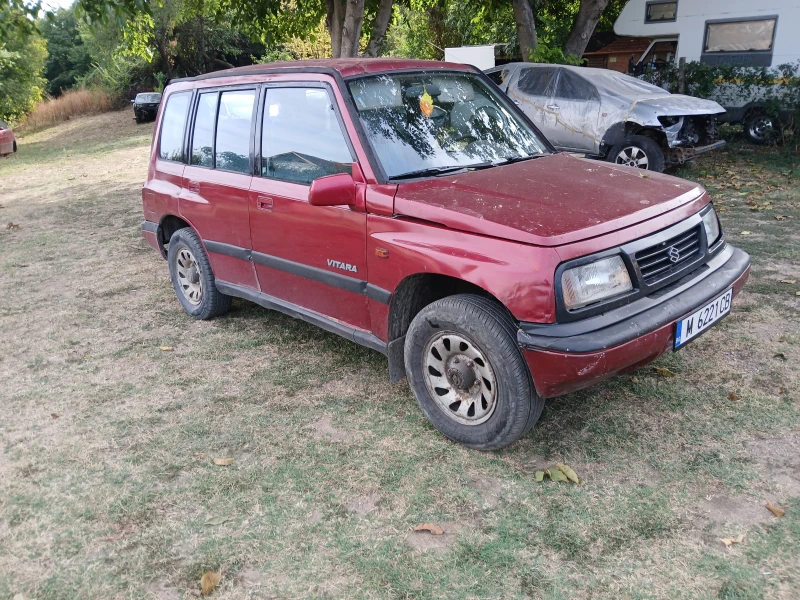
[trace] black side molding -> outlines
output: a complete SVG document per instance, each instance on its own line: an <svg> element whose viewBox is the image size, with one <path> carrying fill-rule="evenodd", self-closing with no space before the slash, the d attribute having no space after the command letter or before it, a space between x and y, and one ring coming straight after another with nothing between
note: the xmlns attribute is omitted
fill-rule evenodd
<svg viewBox="0 0 800 600"><path fill-rule="evenodd" d="M266 294L239 285L217 280L216 287L221 293L251 301L263 307L281 312L295 318L302 320L354 342L382 353L388 356L388 348L387 344L371 333L347 326L337 321L320 314Z"/></svg>
<svg viewBox="0 0 800 600"><path fill-rule="evenodd" d="M157 223L145 220L141 225L141 230L154 233L157 233L159 228L159 224Z"/></svg>
<svg viewBox="0 0 800 600"><path fill-rule="evenodd" d="M367 297L387 305L391 302L391 292L362 280L316 267L232 245L215 241L202 240L209 251L248 261L312 280Z"/></svg>
<svg viewBox="0 0 800 600"><path fill-rule="evenodd" d="M597 316L578 321L548 325L521 322L516 339L522 348L574 353L596 352L625 343L681 318L705 304L723 292L749 270L750 256L738 248L729 245L702 268L658 292Z"/></svg>

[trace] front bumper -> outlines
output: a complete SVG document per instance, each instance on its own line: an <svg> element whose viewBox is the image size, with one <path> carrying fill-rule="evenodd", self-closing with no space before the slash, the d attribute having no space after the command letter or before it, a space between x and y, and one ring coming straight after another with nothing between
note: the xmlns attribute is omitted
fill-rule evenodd
<svg viewBox="0 0 800 600"><path fill-rule="evenodd" d="M602 314L575 322L545 325L521 322L517 338L530 369L538 394L543 397L553 397L587 387L612 376L636 369L654 360L674 344L674 323L693 312L732 286L734 297L742 289L749 275L750 256L729 244L706 264L684 278L648 296Z"/></svg>
<svg viewBox="0 0 800 600"><path fill-rule="evenodd" d="M721 140L705 146L691 147L674 147L669 149L665 154L666 165L671 166L684 163L695 159L702 154L711 151L725 147L727 143L725 140Z"/></svg>

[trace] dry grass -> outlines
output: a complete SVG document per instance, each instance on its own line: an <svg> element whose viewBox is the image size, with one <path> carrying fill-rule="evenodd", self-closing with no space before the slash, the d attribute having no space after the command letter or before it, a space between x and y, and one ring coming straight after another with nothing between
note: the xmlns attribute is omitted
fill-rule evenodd
<svg viewBox="0 0 800 600"><path fill-rule="evenodd" d="M111 111L117 107L119 103L113 96L101 90L91 89L66 90L61 96L54 98L48 98L39 103L23 122L20 128L21 132L32 132L46 128L79 116L92 115Z"/></svg>
<svg viewBox="0 0 800 600"><path fill-rule="evenodd" d="M533 432L513 447L494 454L475 453L448 442L426 423L405 384L389 385L384 357L309 326L239 300L225 318L197 323L183 314L170 285L165 262L140 237L142 187L152 126L134 125L129 111L79 118L21 139L19 153L0 162L0 219L21 225L0 235L0 598L74 599L197 598L200 576L208 568L224 573L213 598L437 598L570 599L677 598L709 600L794 599L800 579L800 371L800 287L778 282L800 272L800 243L794 238L800 217L800 174L786 158L736 145L682 174L707 184L723 208L722 221L730 237L754 255L754 275L726 320L680 352L659 360L678 375L668 380L647 369L550 402ZM535 482L534 472L555 462L570 463L586 482L581 487ZM440 524L447 533L436 540L411 528L425 522ZM758 202L772 201L772 208L754 212L747 199L771 188ZM727 550L718 539L741 534L745 541ZM777 519L763 507L767 500L788 509ZM235 457L230 467L215 466L212 457ZM220 526L204 525L213 517L231 519Z"/></svg>

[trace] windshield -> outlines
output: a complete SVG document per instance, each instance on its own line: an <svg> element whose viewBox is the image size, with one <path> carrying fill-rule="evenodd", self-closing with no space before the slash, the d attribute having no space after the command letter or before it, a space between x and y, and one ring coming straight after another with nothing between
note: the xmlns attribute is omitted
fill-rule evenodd
<svg viewBox="0 0 800 600"><path fill-rule="evenodd" d="M357 79L349 83L349 88L371 145L388 177L392 178L410 174L487 164L549 153L545 142L515 113L508 110L495 93L474 73L421 72L413 73L385 74Z"/></svg>
<svg viewBox="0 0 800 600"><path fill-rule="evenodd" d="M159 103L161 99L161 93L141 93L136 96L136 103Z"/></svg>

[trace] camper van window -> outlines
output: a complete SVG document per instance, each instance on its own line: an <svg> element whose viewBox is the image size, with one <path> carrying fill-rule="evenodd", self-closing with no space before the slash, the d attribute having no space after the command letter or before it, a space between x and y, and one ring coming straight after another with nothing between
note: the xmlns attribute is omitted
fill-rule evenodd
<svg viewBox="0 0 800 600"><path fill-rule="evenodd" d="M739 21L711 22L706 24L705 52L763 52L772 50L776 19L763 19Z"/></svg>
<svg viewBox="0 0 800 600"><path fill-rule="evenodd" d="M672 1L668 2L660 1L647 2L646 8L645 23L654 23L676 21L678 1Z"/></svg>

